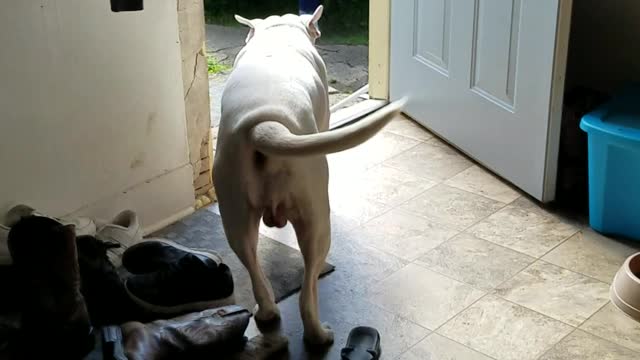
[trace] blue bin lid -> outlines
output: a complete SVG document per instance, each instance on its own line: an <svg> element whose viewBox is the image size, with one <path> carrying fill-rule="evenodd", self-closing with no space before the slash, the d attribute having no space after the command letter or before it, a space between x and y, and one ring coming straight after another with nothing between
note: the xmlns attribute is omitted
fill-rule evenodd
<svg viewBox="0 0 640 360"><path fill-rule="evenodd" d="M611 100L597 108L591 112L583 116L580 125L581 129L587 132L600 132L634 141L640 141L640 83L635 83L624 88L619 92L613 96Z"/></svg>

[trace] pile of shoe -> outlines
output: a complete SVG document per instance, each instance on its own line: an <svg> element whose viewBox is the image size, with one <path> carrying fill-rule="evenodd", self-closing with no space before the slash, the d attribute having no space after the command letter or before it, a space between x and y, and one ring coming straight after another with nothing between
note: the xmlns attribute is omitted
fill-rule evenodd
<svg viewBox="0 0 640 360"><path fill-rule="evenodd" d="M67 359L81 358L94 348L96 337L94 327L106 334L100 327L112 324L122 328L124 349L129 358L167 358L167 354L176 354L227 348L233 343L235 348L241 341L251 313L235 306L214 310L210 308L233 303L233 281L230 270L215 253L205 250L193 250L162 239L142 240L142 230L134 212L124 211L109 223L101 223L87 218L59 219L46 216L27 206L21 205L13 208L7 215L0 231L0 247L4 268L10 268L17 288L12 290L17 296L21 322L17 337L11 343L11 351L18 358L46 358L61 357ZM122 257L123 265L130 274L123 280L107 254L120 247L126 248ZM148 322L155 318L192 313L173 319Z"/></svg>
<svg viewBox="0 0 640 360"><path fill-rule="evenodd" d="M9 210L0 224L0 266L5 274L11 272L12 276L9 286L22 283L24 275L15 257L23 256L28 259L42 257L51 260L60 257L77 259L70 261L79 267L80 290L86 299L92 323L100 325L125 321L135 317L140 311L129 297L113 263L119 264L124 249L142 240L143 230L134 211L126 210L121 212L108 222L83 217L71 218L55 218L44 214L27 205L17 205ZM76 247L74 255L65 253L63 248L52 245L46 240L48 236L55 237L57 233L48 234L54 227L63 228L72 233L73 240L69 242ZM70 270L57 268L49 263L49 270L58 273ZM22 239L13 241L14 251L10 251L10 237ZM19 299L15 301L14 296L2 302L23 303ZM40 240L53 247L37 245Z"/></svg>
<svg viewBox="0 0 640 360"><path fill-rule="evenodd" d="M125 251L122 260L123 267L132 275L128 276L125 282L125 287L131 299L142 308L155 314L173 315L227 305L234 303L234 286L232 274L229 268L216 253L206 250L191 249L170 241L162 239L149 239L132 246Z"/></svg>
<svg viewBox="0 0 640 360"><path fill-rule="evenodd" d="M136 213L130 210L125 210L116 215L111 221L106 222L85 217L65 218L54 218L41 213L29 206L21 204L13 207L6 214L3 222L0 222L0 265L9 265L13 262L8 250L8 235L11 227L19 222L23 218L30 216L45 217L53 220L62 225L73 225L74 227L76 236L93 236L104 241L111 242L118 245L110 248L110 257L111 261L118 265L119 259L124 249L142 240L143 230L140 224Z"/></svg>
<svg viewBox="0 0 640 360"><path fill-rule="evenodd" d="M18 294L21 313L21 323L19 336L12 345L11 351L16 358L48 358L51 353L66 359L77 359L90 351L94 345L94 335L85 300L80 290L81 282L78 261L74 225L63 225L54 219L38 216L26 216L13 225L8 235L8 245L15 275L18 279Z"/></svg>

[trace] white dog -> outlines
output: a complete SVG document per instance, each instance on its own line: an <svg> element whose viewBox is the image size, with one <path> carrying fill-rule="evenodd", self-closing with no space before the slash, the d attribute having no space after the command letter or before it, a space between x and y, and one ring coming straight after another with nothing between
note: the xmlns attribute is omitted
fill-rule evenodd
<svg viewBox="0 0 640 360"><path fill-rule="evenodd" d="M257 258L258 229L260 218L268 226L284 227L288 220L292 222L305 263L305 274L300 296L300 309L304 327L304 339L314 345L330 344L333 340L333 332L319 321L318 310L317 282L330 246L330 211L328 193L328 167L325 155L353 147L372 137L400 112L403 101L392 104L352 125L328 132L330 118L327 80L325 64L314 46L315 41L320 35L317 24L323 9L321 5L312 15L288 15L249 20L236 15L237 21L250 27L245 46L239 53L222 95L222 113L214 164L215 186L225 233L232 248L249 272L257 305L255 312L256 319L261 322L279 319L279 313L270 283L263 273Z"/></svg>

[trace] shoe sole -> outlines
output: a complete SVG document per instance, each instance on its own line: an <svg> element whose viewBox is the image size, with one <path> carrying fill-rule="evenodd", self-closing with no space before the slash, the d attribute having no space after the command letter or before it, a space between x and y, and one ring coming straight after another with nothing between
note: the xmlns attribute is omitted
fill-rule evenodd
<svg viewBox="0 0 640 360"><path fill-rule="evenodd" d="M184 246L172 241L164 239L154 238L148 238L143 241L155 241L163 243L171 246L183 251L190 253L199 255L204 256L214 261L218 264L223 263L222 258L218 254L211 250L203 249L195 249Z"/></svg>
<svg viewBox="0 0 640 360"><path fill-rule="evenodd" d="M224 298L208 301L193 302L172 306L168 306L152 304L138 297L129 290L127 282L125 279L125 289L129 297L139 306L145 310L156 314L171 315L176 315L207 310L208 309L231 305L235 305L235 298L234 294Z"/></svg>

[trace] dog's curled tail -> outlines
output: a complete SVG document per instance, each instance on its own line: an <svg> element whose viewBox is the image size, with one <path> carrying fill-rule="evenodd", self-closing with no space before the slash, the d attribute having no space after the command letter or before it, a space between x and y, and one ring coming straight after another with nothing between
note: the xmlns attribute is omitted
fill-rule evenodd
<svg viewBox="0 0 640 360"><path fill-rule="evenodd" d="M255 146L256 150L266 155L279 156L307 156L328 154L343 151L359 145L372 137L378 132L391 120L400 113L407 101L405 97L386 106L358 121L353 124L344 127L329 131L305 135L297 135L290 132L288 128L279 122L273 121L260 122L251 129L249 135L251 143Z"/></svg>

